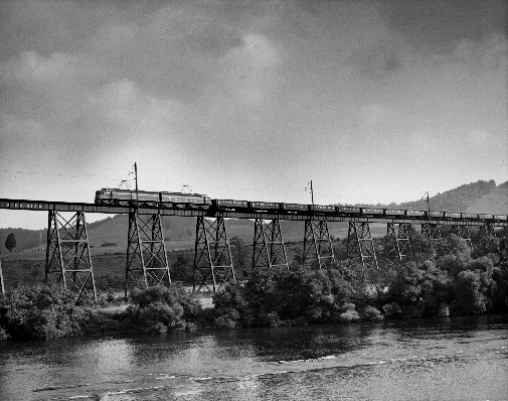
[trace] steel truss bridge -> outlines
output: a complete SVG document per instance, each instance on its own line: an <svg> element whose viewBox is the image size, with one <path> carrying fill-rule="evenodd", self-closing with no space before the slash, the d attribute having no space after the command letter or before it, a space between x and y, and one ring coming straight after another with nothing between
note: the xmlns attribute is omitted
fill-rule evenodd
<svg viewBox="0 0 508 401"><path fill-rule="evenodd" d="M303 265L315 269L328 269L336 262L327 222L349 222L347 245L347 259L357 261L365 268L378 268L378 260L370 232L370 223L387 223L385 255L387 262L395 265L404 259L410 251L409 229L411 225L420 225L423 234L434 240L441 238L441 227L447 226L471 247L470 227L478 227L480 237L487 241L499 235L508 240L508 221L493 217L482 219L450 218L431 216L402 216L370 215L360 216L356 213L324 213L305 211L287 213L277 210L220 210L195 206L188 208L148 207L144 205L123 206L13 199L0 199L0 209L48 212L48 223L45 274L46 281L55 281L64 287L76 291L78 297L85 293L97 298L92 262L85 217L85 213L124 214L129 216L125 290L127 296L128 287L139 281L145 285L171 285L171 278L161 221L162 216L196 217L196 229L193 278L193 292L217 292L230 280L235 280L235 272L226 230L226 219L254 219L254 234L252 264L255 269L290 269L279 220L305 221ZM63 212L73 213L70 218L64 218ZM495 227L503 229L496 235Z"/></svg>

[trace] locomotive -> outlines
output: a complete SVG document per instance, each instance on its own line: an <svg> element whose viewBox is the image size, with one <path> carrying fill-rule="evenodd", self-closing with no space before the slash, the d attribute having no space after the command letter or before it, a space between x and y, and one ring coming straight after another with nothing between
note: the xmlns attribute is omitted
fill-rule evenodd
<svg viewBox="0 0 508 401"><path fill-rule="evenodd" d="M508 220L508 216L477 213L464 213L439 211L431 211L429 216L428 211L418 210L393 209L370 207L361 207L345 205L317 205L255 201L227 199L212 199L206 195L195 193L169 192L165 191L160 192L138 191L139 205L147 207L180 208L197 208L203 210L213 209L219 211L247 212L252 213L273 213L294 215L299 214L311 214L324 216L329 215L348 217L373 217L414 218L419 219L436 218L447 220L453 220L457 219L474 221L481 220L499 220L504 221ZM121 189L104 188L96 191L95 204L117 206L128 206L136 202L136 191Z"/></svg>
<svg viewBox="0 0 508 401"><path fill-rule="evenodd" d="M211 206L211 199L206 195L194 193L170 192L164 191L160 192L146 191L135 191L113 188L104 188L95 192L95 204L118 206L129 206L134 202L138 201L139 205L149 207L156 207L160 206L165 207L190 208L196 207L205 208Z"/></svg>

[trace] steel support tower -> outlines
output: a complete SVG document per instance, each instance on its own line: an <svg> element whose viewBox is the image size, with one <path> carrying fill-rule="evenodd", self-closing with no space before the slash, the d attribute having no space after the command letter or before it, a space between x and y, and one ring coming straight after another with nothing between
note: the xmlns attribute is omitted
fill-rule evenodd
<svg viewBox="0 0 508 401"><path fill-rule="evenodd" d="M360 223L349 221L347 251L347 258L350 260L357 259L361 260L363 267L368 268L378 268L377 258L376 256L370 231L369 223L364 222Z"/></svg>
<svg viewBox="0 0 508 401"><path fill-rule="evenodd" d="M472 244L470 232L468 226L462 225L453 225L452 228L452 233L456 235L461 239L465 241L469 248L472 249Z"/></svg>
<svg viewBox="0 0 508 401"><path fill-rule="evenodd" d="M275 268L279 269L289 270L288 260L279 219L274 219L267 222L260 218L256 218L255 222L252 265L254 269L271 269Z"/></svg>
<svg viewBox="0 0 508 401"><path fill-rule="evenodd" d="M125 293L126 297L130 286L141 284L146 287L160 285L171 285L171 280L168 261L161 222L160 214L155 214L147 216L141 216L135 211L129 212L129 224L127 250Z"/></svg>
<svg viewBox="0 0 508 401"><path fill-rule="evenodd" d="M441 226L437 224L427 223L423 223L421 227L422 233L424 235L428 238L432 240L437 240L441 239Z"/></svg>
<svg viewBox="0 0 508 401"><path fill-rule="evenodd" d="M385 253L385 257L388 264L395 265L400 262L410 253L411 249L409 234L409 229L410 225L404 223L400 224L392 223L387 223L387 231Z"/></svg>
<svg viewBox="0 0 508 401"><path fill-rule="evenodd" d="M84 295L97 301L97 295L94 277L92 262L84 212L77 212L68 220L58 212L50 210L48 214L48 223L46 257L45 274L45 278L46 282L51 282L55 280L54 277L57 276L56 282L64 287L77 293L77 299Z"/></svg>
<svg viewBox="0 0 508 401"><path fill-rule="evenodd" d="M216 292L221 290L230 279L236 281L229 243L227 236L224 218L220 216L214 219L209 219L202 216L197 217L194 265L193 286L193 292Z"/></svg>
<svg viewBox="0 0 508 401"><path fill-rule="evenodd" d="M314 220L313 218L306 220L305 225L304 247L303 254L303 266L307 266L313 269L325 269L330 268L331 264L335 262L335 257L330 236L329 233L326 220Z"/></svg>

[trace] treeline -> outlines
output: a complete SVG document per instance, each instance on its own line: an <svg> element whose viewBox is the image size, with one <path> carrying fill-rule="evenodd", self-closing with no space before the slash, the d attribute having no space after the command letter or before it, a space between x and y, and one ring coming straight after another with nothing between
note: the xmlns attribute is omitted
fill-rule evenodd
<svg viewBox="0 0 508 401"><path fill-rule="evenodd" d="M229 284L225 291L214 296L216 326L225 328L342 322L347 321L392 319L489 313L508 313L508 251L506 242L500 245L498 239L475 243L475 248L472 252L465 242L452 233L438 241L430 240L415 231L410 231L413 251L401 264L381 263L379 269L364 270L357 263L341 260L327 270L313 270L293 267L291 271L253 271L245 283ZM344 254L346 244L344 240L338 246L339 256ZM382 242L378 241L376 245L381 254L384 250Z"/></svg>

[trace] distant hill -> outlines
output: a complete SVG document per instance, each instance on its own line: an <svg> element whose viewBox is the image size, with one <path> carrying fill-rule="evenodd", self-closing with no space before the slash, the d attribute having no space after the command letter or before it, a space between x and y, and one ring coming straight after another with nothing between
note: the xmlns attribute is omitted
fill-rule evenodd
<svg viewBox="0 0 508 401"><path fill-rule="evenodd" d="M430 205L432 210L440 210L502 214L508 214L508 182L496 186L495 180L485 181L480 180L474 183L466 184L430 198ZM125 252L127 243L128 217L124 215L119 215L95 222L88 225L89 243L93 247L92 254ZM180 217L163 218L163 228L168 249L191 249L194 245L196 219ZM0 230L0 251L3 257L11 256L5 247L5 241L9 233L14 232L17 242L16 251L31 250L30 258L45 258L44 251L36 251L39 246L39 240L45 247L46 237L46 230L31 230L4 228ZM253 243L254 227L253 221L247 220L227 220L227 233L229 238L237 236L243 239L246 244ZM291 242L302 241L304 234L304 222L281 221L285 242ZM418 200L411 202L385 205L381 204L368 206L421 210L426 210L427 204L425 200ZM342 238L346 237L348 227L346 223L330 223L329 228L331 235ZM373 235L386 235L386 227L382 225L372 225L371 230Z"/></svg>
<svg viewBox="0 0 508 401"><path fill-rule="evenodd" d="M477 182L463 185L454 189L430 197L430 204L431 210L441 211L472 212L498 214L508 214L508 181L497 186L494 180L487 181L479 180ZM367 206L385 207L397 209L426 210L427 206L426 198L414 201L399 203L401 204L392 203L388 205L383 204L371 205L362 205Z"/></svg>

